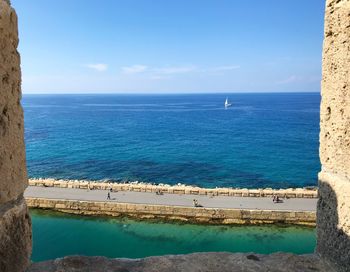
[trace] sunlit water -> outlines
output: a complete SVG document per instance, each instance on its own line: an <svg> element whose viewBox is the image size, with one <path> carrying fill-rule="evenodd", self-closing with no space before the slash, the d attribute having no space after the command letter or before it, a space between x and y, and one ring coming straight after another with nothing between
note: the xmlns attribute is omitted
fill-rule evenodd
<svg viewBox="0 0 350 272"><path fill-rule="evenodd" d="M314 228L266 226L211 226L184 224L136 221L125 219L116 219L96 217L87 217L67 215L45 211L33 210L31 212L33 227L33 248L32 261L38 261L79 254L81 255L136 258L150 256L170 254L181 254L195 252L217 251L269 253L281 251L299 254L312 253L316 244L315 232Z"/></svg>
<svg viewBox="0 0 350 272"><path fill-rule="evenodd" d="M75 179L130 181L137 180L151 182L195 184L204 187L246 187L250 188L271 187L300 187L317 184L317 174L320 168L318 153L319 113L320 94L316 93L286 93L284 94L232 94L180 95L24 95L23 102L25 117L25 132L28 172L30 177L41 177ZM224 102L227 96L233 106L224 110Z"/></svg>

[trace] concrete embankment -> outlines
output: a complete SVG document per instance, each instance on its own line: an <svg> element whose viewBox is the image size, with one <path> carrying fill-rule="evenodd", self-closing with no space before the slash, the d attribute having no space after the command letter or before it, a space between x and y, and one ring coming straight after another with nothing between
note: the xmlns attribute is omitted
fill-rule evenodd
<svg viewBox="0 0 350 272"><path fill-rule="evenodd" d="M141 219L151 219L174 220L196 223L219 224L269 224L278 223L315 226L317 198L283 198L280 203L274 203L270 197L253 197L222 195L164 193L160 195L155 193L130 190L115 191L115 187L107 187L103 190L89 187L80 187L80 183L72 184L79 188L70 188L62 182L57 182L50 186L29 186L24 194L29 207L36 208L51 209L64 212L85 215L120 216L126 216ZM203 207L193 207L193 199L197 200ZM106 199L109 192L111 199ZM112 188L112 192L105 189Z"/></svg>
<svg viewBox="0 0 350 272"><path fill-rule="evenodd" d="M126 216L141 219L150 219L173 220L195 223L218 224L270 224L277 223L303 225L314 226L316 219L316 213L312 211L255 210L237 209L211 208L206 208L175 206L140 204L127 203L87 201L60 199L52 199L25 197L29 207L34 208L50 209L68 213L84 215L93 215L112 216L116 217L121 216Z"/></svg>

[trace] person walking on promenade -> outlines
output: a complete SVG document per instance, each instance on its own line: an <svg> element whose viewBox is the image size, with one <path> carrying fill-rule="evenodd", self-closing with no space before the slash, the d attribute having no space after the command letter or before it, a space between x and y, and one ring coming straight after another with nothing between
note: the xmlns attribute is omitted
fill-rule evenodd
<svg viewBox="0 0 350 272"><path fill-rule="evenodd" d="M112 199L110 197L110 192L108 192L107 195L107 200L108 200Z"/></svg>

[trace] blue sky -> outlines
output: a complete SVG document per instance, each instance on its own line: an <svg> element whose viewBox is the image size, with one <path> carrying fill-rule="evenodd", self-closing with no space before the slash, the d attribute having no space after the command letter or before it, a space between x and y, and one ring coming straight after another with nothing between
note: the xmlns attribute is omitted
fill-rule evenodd
<svg viewBox="0 0 350 272"><path fill-rule="evenodd" d="M249 92L299 92L320 91L324 1L320 0L248 0L244 1L232 0L107 0L103 1L91 0L11 0L19 16L20 47L23 80L22 87L24 93L101 93L120 92L124 93Z"/></svg>

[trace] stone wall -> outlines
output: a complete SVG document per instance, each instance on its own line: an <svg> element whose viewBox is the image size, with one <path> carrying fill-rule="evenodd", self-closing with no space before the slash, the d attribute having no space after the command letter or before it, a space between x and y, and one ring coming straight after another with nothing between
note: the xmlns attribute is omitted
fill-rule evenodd
<svg viewBox="0 0 350 272"><path fill-rule="evenodd" d="M220 253L198 253L183 255L172 255L155 257L151 257L140 259L108 259L104 257L95 257L71 256L59 259L33 264L28 272L72 272L83 271L104 272L108 271L133 272L231 272L312 272L335 272L332 268L327 266L319 259L312 255L295 255L287 253L277 253L269 255L264 255L248 253L237 253L235 254L222 252Z"/></svg>
<svg viewBox="0 0 350 272"><path fill-rule="evenodd" d="M153 192L154 193L158 191L169 194L178 194L183 195L187 194L196 195L223 196L248 197L271 197L275 195L280 197L295 198L318 198L318 192L316 188L300 188L278 189L264 188L266 189L249 189L219 188L210 189L183 185L177 185L173 186L167 185L157 185L138 183L133 183L129 184L123 183L94 182L90 181L70 180L41 179L29 179L29 186L39 186L50 187L69 188L99 190L107 190L111 189L115 191Z"/></svg>
<svg viewBox="0 0 350 272"><path fill-rule="evenodd" d="M52 199L35 198L27 198L28 207L37 208L50 209L70 213L85 215L122 216L126 216L141 219L153 219L172 220L195 223L216 224L271 224L278 223L314 226L316 221L316 213L309 211L298 211L300 212L288 211L257 210L202 208L174 206L139 204L123 203L100 202L88 201Z"/></svg>
<svg viewBox="0 0 350 272"><path fill-rule="evenodd" d="M8 1L0 0L0 271L23 271L29 264L29 258L31 251L31 222L28 214L28 210L23 197L23 192L27 185L27 179L25 159L23 116L22 108L20 104L21 94L21 82L20 59L17 49L18 42L17 21L17 17L15 12L10 6Z"/></svg>
<svg viewBox="0 0 350 272"><path fill-rule="evenodd" d="M319 175L319 198L317 214L317 233L318 237L317 244L317 251L321 257L337 267L341 271L350 271L350 0L326 0L324 44L323 50L321 119L320 144L320 157L323 169Z"/></svg>

